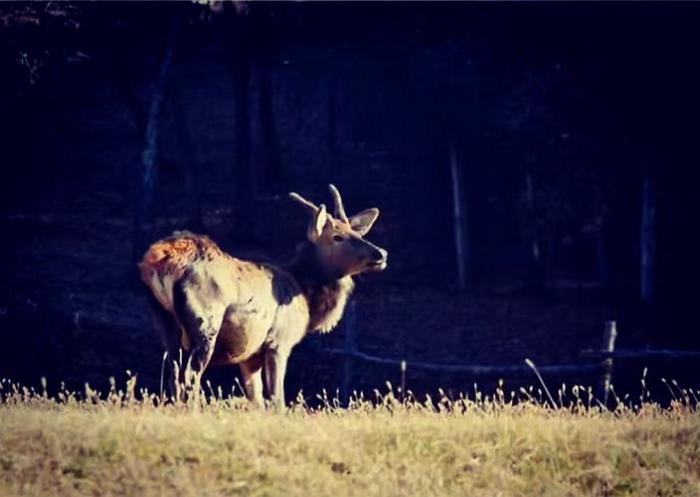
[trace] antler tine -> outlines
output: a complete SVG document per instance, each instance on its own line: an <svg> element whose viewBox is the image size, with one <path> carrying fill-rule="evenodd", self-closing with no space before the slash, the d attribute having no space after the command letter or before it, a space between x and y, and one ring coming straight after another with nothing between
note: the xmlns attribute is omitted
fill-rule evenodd
<svg viewBox="0 0 700 497"><path fill-rule="evenodd" d="M350 223L349 222L348 218L345 212L342 200L340 193L337 188L333 184L329 184L329 188L334 200L335 210L335 215L340 219L346 223Z"/></svg>
<svg viewBox="0 0 700 497"><path fill-rule="evenodd" d="M314 204L300 195L294 192L290 192L289 195L290 198L305 207L309 210L314 214L319 211L319 207Z"/></svg>

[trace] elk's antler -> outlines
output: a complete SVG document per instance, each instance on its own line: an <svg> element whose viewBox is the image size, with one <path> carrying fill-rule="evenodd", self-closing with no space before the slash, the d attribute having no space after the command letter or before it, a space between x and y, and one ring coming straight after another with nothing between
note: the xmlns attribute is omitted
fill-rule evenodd
<svg viewBox="0 0 700 497"><path fill-rule="evenodd" d="M335 210L335 216L346 223L350 223L345 212L341 196L338 190L333 184L329 184L329 188L334 200Z"/></svg>
<svg viewBox="0 0 700 497"><path fill-rule="evenodd" d="M300 195L294 192L290 192L289 197L303 206L313 214L317 213L319 209L315 204L304 198Z"/></svg>

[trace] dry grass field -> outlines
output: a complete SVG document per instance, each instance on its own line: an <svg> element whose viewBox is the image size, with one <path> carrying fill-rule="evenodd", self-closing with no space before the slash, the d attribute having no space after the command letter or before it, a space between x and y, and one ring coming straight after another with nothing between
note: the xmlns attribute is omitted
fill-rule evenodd
<svg viewBox="0 0 700 497"><path fill-rule="evenodd" d="M64 392L53 398L3 382L0 406L0 496L100 495L169 496L249 495L362 496L700 496L700 416L695 391L677 389L677 400L667 409L647 399L621 402L610 412L588 401L586 390L561 391L563 407L552 408L535 394L523 390L514 401L500 391L494 399L472 393L471 398L410 400L400 403L391 392L370 400L357 399L347 408L336 407L333 400L319 399L320 407L309 408L301 397L285 412L253 411L240 399L201 398L199 404L159 406L153 395L137 401L129 391L100 396L91 390L77 397Z"/></svg>

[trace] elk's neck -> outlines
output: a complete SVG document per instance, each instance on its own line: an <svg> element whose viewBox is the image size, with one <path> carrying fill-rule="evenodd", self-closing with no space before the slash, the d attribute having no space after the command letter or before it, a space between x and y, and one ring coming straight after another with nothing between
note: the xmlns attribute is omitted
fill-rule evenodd
<svg viewBox="0 0 700 497"><path fill-rule="evenodd" d="M298 248L297 253L290 263L284 268L291 273L299 284L308 304L310 317L309 324L309 331L316 330L325 333L331 331L341 319L346 305L354 287L354 282L350 276L344 276L330 273L321 263L315 248L311 243L305 243Z"/></svg>

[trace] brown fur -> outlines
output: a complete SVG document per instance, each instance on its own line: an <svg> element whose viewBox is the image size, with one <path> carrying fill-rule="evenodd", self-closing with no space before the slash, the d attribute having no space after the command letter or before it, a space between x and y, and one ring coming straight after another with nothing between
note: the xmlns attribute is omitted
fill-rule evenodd
<svg viewBox="0 0 700 497"><path fill-rule="evenodd" d="M306 207L312 215L308 231L308 241L301 245L294 259L283 267L237 259L225 253L208 237L187 232L176 232L172 236L156 242L148 249L139 265L142 279L162 308L171 315L176 329L161 326L163 342L170 356L175 358L179 347L189 350L192 369L199 375L208 365L240 364L248 397L258 405L262 402L261 370L265 368L269 394L279 403L284 403L283 380L288 356L294 346L310 331L330 332L339 322L354 286L351 276L367 271L379 271L385 268L387 252L362 239L378 216L378 209L368 209L349 219L345 214L339 193L332 186L338 219L327 213L324 206L318 207L295 194L291 196Z"/></svg>
<svg viewBox="0 0 700 497"><path fill-rule="evenodd" d="M335 327L342 317L345 306L354 288L354 282L350 276L344 276L337 278L326 274L318 259L318 255L313 246L307 242L299 248L295 258L283 268L292 274L300 286L308 306L309 312L309 331L329 332Z"/></svg>
<svg viewBox="0 0 700 497"><path fill-rule="evenodd" d="M208 236L198 235L185 231L176 231L169 237L153 243L145 253L139 266L142 280L147 285L155 272L160 278L166 274L173 274L179 278L190 264L198 259L220 257L227 257L226 253L221 250Z"/></svg>

